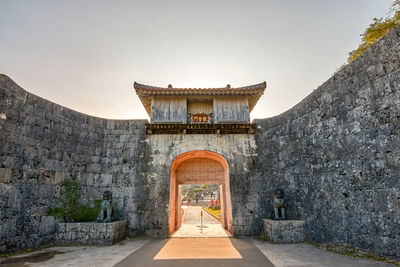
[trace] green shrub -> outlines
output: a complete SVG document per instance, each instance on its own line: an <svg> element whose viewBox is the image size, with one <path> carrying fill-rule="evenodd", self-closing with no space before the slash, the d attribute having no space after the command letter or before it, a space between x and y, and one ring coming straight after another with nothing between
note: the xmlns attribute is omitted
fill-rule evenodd
<svg viewBox="0 0 400 267"><path fill-rule="evenodd" d="M73 221L75 222L92 221L96 220L99 214L100 210L100 205L97 207L92 208L87 205L81 205L74 211L73 216Z"/></svg>
<svg viewBox="0 0 400 267"><path fill-rule="evenodd" d="M49 207L47 211L47 215L52 216L54 216L58 218L63 218L65 212L62 208L56 207Z"/></svg>
<svg viewBox="0 0 400 267"><path fill-rule="evenodd" d="M47 215L54 216L61 219L65 222L77 222L92 221L96 220L99 214L102 200L98 199L94 200L94 207L90 207L88 204L84 205L80 203L80 196L79 194L80 186L78 182L71 181L67 181L62 183L61 195L60 200L60 206L54 207L50 207L47 211Z"/></svg>

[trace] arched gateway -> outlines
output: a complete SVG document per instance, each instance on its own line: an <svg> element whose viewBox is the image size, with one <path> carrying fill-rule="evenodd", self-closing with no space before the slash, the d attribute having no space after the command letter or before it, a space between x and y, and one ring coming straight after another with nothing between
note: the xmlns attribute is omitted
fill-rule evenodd
<svg viewBox="0 0 400 267"><path fill-rule="evenodd" d="M187 184L220 184L221 199L222 223L224 228L231 232L232 232L232 216L231 201L229 181L229 168L227 162L224 157L214 152L201 150L203 151L192 151L181 154L174 159L171 165L170 192L169 205L169 234L171 234L180 227L182 222L181 203L181 193L180 186Z"/></svg>
<svg viewBox="0 0 400 267"><path fill-rule="evenodd" d="M220 184L219 196L221 201L222 226L234 235L245 235L258 231L258 219L253 212L259 204L252 198L253 192L258 190L252 184L258 177L253 176L249 170L254 169L254 159L257 155L255 141L256 125L250 122L250 113L266 88L266 82L253 85L233 88L229 85L219 88L192 88L158 87L140 84L135 82L134 87L150 118L150 123L146 123L146 144L150 156L151 174L148 178L153 180L156 187L154 194L158 202L152 210L150 231L154 233L159 231L161 235L171 234L182 225L181 210L181 186L191 184Z"/></svg>

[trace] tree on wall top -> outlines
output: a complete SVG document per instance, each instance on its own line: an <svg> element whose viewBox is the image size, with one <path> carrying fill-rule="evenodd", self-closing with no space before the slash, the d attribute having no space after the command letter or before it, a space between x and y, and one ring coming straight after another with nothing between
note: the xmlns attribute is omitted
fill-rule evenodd
<svg viewBox="0 0 400 267"><path fill-rule="evenodd" d="M400 23L400 0L396 0L392 5L390 15L385 18L374 18L373 21L361 36L361 43L358 48L350 52L347 61L349 63L353 61L386 34Z"/></svg>

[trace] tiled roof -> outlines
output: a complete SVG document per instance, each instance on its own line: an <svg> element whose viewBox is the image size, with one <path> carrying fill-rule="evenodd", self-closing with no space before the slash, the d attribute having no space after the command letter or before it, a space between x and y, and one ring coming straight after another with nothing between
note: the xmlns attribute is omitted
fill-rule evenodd
<svg viewBox="0 0 400 267"><path fill-rule="evenodd" d="M175 88L170 85L166 88L162 87L158 87L140 84L136 82L133 84L137 94L141 100L149 116L151 112L151 97L156 96L248 96L249 105L250 113L261 96L266 88L266 82L258 84L247 86L234 88L229 85L225 87L221 88Z"/></svg>

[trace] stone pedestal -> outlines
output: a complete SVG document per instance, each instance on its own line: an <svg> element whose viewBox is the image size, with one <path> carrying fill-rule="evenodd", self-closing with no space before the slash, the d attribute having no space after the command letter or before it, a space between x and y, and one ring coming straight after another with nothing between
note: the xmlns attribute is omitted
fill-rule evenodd
<svg viewBox="0 0 400 267"><path fill-rule="evenodd" d="M279 220L263 219L264 233L269 241L276 243L299 243L305 241L305 221L299 220Z"/></svg>
<svg viewBox="0 0 400 267"><path fill-rule="evenodd" d="M56 223L56 231L55 240L56 244L65 245L71 244L90 245L111 245L126 237L127 220L116 221L107 223L97 222L64 223Z"/></svg>

